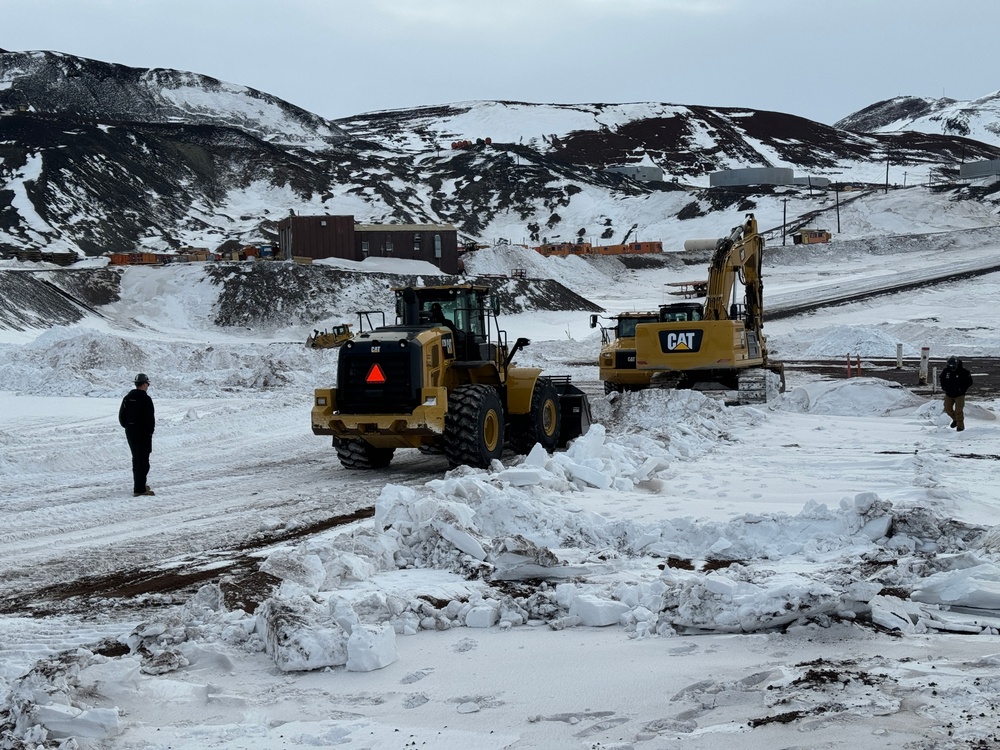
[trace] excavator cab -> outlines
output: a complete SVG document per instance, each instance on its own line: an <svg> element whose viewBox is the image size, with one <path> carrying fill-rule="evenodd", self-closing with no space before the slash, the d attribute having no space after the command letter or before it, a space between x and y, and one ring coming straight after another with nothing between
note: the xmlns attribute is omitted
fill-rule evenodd
<svg viewBox="0 0 1000 750"><path fill-rule="evenodd" d="M591 315L591 328L601 326L602 346L598 359L599 375L604 384L604 394L629 390L638 390L648 387L651 377L650 373L638 371L636 367L635 339L637 326L642 323L656 322L659 318L659 313L652 311L623 312L609 319L614 325L601 325L597 314Z"/></svg>
<svg viewBox="0 0 1000 750"><path fill-rule="evenodd" d="M675 303L673 304L661 306L658 317L659 322L670 322L699 321L703 319L704 315L704 311L703 306L699 303Z"/></svg>

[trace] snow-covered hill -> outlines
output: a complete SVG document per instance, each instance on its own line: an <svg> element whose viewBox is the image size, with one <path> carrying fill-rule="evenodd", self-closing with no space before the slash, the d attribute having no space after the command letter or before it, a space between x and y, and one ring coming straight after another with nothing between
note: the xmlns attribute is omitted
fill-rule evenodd
<svg viewBox="0 0 1000 750"><path fill-rule="evenodd" d="M322 150L343 139L346 135L332 123L278 98L257 90L224 82L200 74L168 69L141 69L54 52L9 52L0 50L0 109L15 110L26 106L28 111L54 117L84 117L105 123L185 124L234 128L253 135L266 142Z"/></svg>
<svg viewBox="0 0 1000 750"><path fill-rule="evenodd" d="M959 136L1000 147L1000 90L971 101L959 101L948 98L897 97L876 103L837 122L834 127L855 131L870 133L888 133L905 131Z"/></svg>
<svg viewBox="0 0 1000 750"><path fill-rule="evenodd" d="M212 248L276 240L276 222L293 210L299 214L353 215L361 223L454 223L464 238L488 244L501 239L536 244L545 240L620 239L634 223L644 230L643 239L672 242L704 216L713 224L730 222L715 212L767 211L766 226L784 224L786 203L814 191L803 189L706 190L710 172L731 167L780 166L837 181L879 183L885 180L886 152L891 151L892 183L922 182L932 169L940 176L955 173L962 160L1000 158L1000 147L950 135L914 132L869 135L830 127L786 113L657 103L560 105L486 101L370 113L332 123L264 93L182 71L137 69L49 52L0 52L0 252L33 249L91 254L147 248L162 250L188 245ZM622 163L658 165L667 174L664 182L642 183L603 170ZM956 193L948 198L993 202L994 195ZM454 140L471 140L472 148L451 149Z"/></svg>

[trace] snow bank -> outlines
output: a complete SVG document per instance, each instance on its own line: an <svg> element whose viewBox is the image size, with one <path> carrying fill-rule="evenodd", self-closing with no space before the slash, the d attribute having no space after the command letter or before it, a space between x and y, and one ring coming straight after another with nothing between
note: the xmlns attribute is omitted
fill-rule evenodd
<svg viewBox="0 0 1000 750"><path fill-rule="evenodd" d="M834 381L819 381L797 387L781 395L769 405L772 409L805 413L845 416L883 416L899 410L919 407L927 403L926 399L914 394L903 386L876 378L861 377Z"/></svg>
<svg viewBox="0 0 1000 750"><path fill-rule="evenodd" d="M44 332L28 344L0 346L0 381L4 389L23 395L83 395L91 397L121 396L130 388L136 372L146 372L152 381L154 397L216 397L236 392L265 394L283 386L296 386L307 392L319 383L333 384L336 378L336 351L308 349L303 344L287 343L255 344L163 341L155 339L142 340L85 329L58 327Z"/></svg>

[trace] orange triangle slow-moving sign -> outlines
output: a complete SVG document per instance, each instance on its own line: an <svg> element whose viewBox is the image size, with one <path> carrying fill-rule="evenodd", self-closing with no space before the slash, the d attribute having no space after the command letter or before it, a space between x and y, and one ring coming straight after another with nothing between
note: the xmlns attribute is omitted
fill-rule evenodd
<svg viewBox="0 0 1000 750"><path fill-rule="evenodd" d="M366 383L371 384L382 384L386 382L386 377L384 372L378 363L374 363L371 367L366 377Z"/></svg>

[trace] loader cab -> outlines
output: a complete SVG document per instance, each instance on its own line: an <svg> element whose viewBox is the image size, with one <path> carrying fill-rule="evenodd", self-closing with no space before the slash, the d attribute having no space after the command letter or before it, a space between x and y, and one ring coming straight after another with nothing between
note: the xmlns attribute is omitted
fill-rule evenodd
<svg viewBox="0 0 1000 750"><path fill-rule="evenodd" d="M662 306L659 312L658 322L683 322L698 321L702 320L704 316L704 312L702 304L698 303L676 303Z"/></svg>
<svg viewBox="0 0 1000 750"><path fill-rule="evenodd" d="M413 288L396 290L397 298L397 318L405 326L445 326L453 333L456 345L456 358L460 361L480 361L493 351L489 341L490 319L495 313L489 287L470 286L457 286Z"/></svg>

